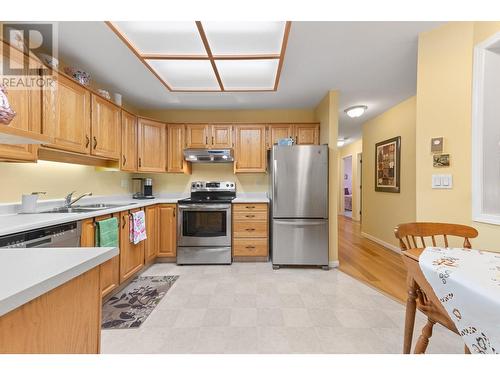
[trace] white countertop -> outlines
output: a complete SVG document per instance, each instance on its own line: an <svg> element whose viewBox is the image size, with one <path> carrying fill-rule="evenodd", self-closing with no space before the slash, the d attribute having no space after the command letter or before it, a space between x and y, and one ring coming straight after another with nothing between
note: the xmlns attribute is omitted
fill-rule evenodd
<svg viewBox="0 0 500 375"><path fill-rule="evenodd" d="M233 203L269 203L269 199L267 195L268 194L264 192L262 193L238 193L236 199L233 200Z"/></svg>
<svg viewBox="0 0 500 375"><path fill-rule="evenodd" d="M120 253L117 247L100 247L98 248L40 248L18 249L0 249L0 316L9 312L61 285L110 259Z"/></svg>
<svg viewBox="0 0 500 375"><path fill-rule="evenodd" d="M154 199L139 200L123 196L105 196L84 198L76 204L104 203L124 205L119 207L82 213L54 213L32 214L19 214L14 211L18 206L5 204L0 206L0 236L11 234L44 227L85 219L152 205L166 203L176 203L180 199L186 198L189 194L176 193L160 195ZM237 194L237 198L232 202L236 203L269 203L267 193L243 193ZM39 204L39 210L47 210L54 207L62 206L62 200L57 200L53 201L41 201Z"/></svg>
<svg viewBox="0 0 500 375"><path fill-rule="evenodd" d="M82 213L53 213L25 214L13 213L0 215L0 236L11 234L44 227L90 218L147 206L164 203L177 203L178 200L186 197L186 195L175 195L175 196L141 200L124 197L99 197L97 201L95 198L87 199L82 199L78 204L100 203L103 202L111 204L119 204L123 206L119 207L113 207L113 208ZM50 209L41 205L40 210L45 209ZM59 202L58 206L63 205ZM52 205L53 208L58 205Z"/></svg>

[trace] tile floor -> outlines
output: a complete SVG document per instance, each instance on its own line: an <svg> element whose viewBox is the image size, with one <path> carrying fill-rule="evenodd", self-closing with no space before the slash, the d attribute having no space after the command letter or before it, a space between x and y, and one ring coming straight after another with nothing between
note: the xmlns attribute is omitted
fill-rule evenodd
<svg viewBox="0 0 500 375"><path fill-rule="evenodd" d="M136 329L102 330L101 353L401 353L404 316L404 306L336 269L328 271L316 269L282 269L273 271L270 263L236 263L230 266L180 266L159 263L144 271L142 275L181 275L178 280L142 326ZM462 353L463 345L459 337L437 325L428 349L428 353ZM426 320L420 314L416 324L416 336Z"/></svg>

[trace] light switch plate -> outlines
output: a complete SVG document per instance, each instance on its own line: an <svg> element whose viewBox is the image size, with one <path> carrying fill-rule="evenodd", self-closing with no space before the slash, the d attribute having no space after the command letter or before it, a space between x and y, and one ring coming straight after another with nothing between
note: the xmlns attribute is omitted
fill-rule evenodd
<svg viewBox="0 0 500 375"><path fill-rule="evenodd" d="M441 175L433 174L432 177L432 188L435 189L452 189L453 187L453 178L451 174L445 174Z"/></svg>
<svg viewBox="0 0 500 375"><path fill-rule="evenodd" d="M128 189L129 185L129 180L127 179L121 179L121 188Z"/></svg>

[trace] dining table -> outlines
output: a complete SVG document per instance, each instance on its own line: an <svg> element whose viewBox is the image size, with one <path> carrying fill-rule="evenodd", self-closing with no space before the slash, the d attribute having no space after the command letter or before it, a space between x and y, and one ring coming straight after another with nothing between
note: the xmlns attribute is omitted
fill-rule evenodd
<svg viewBox="0 0 500 375"><path fill-rule="evenodd" d="M500 253L471 249L444 247L411 248L402 252L402 257L408 271L409 302L407 308L416 308L411 302L412 296L416 297L421 290L432 303L430 304L443 319L444 325L462 337L466 346L466 351L471 353L492 354L500 354Z"/></svg>

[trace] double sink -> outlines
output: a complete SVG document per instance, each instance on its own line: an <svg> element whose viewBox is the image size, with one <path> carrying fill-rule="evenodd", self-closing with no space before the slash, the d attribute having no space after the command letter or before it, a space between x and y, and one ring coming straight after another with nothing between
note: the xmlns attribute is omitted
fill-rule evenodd
<svg viewBox="0 0 500 375"><path fill-rule="evenodd" d="M57 207L50 210L41 211L38 213L85 213L102 210L116 208L123 207L136 204L137 203L119 204L115 204L97 203L99 204L80 205L76 205L69 207Z"/></svg>

